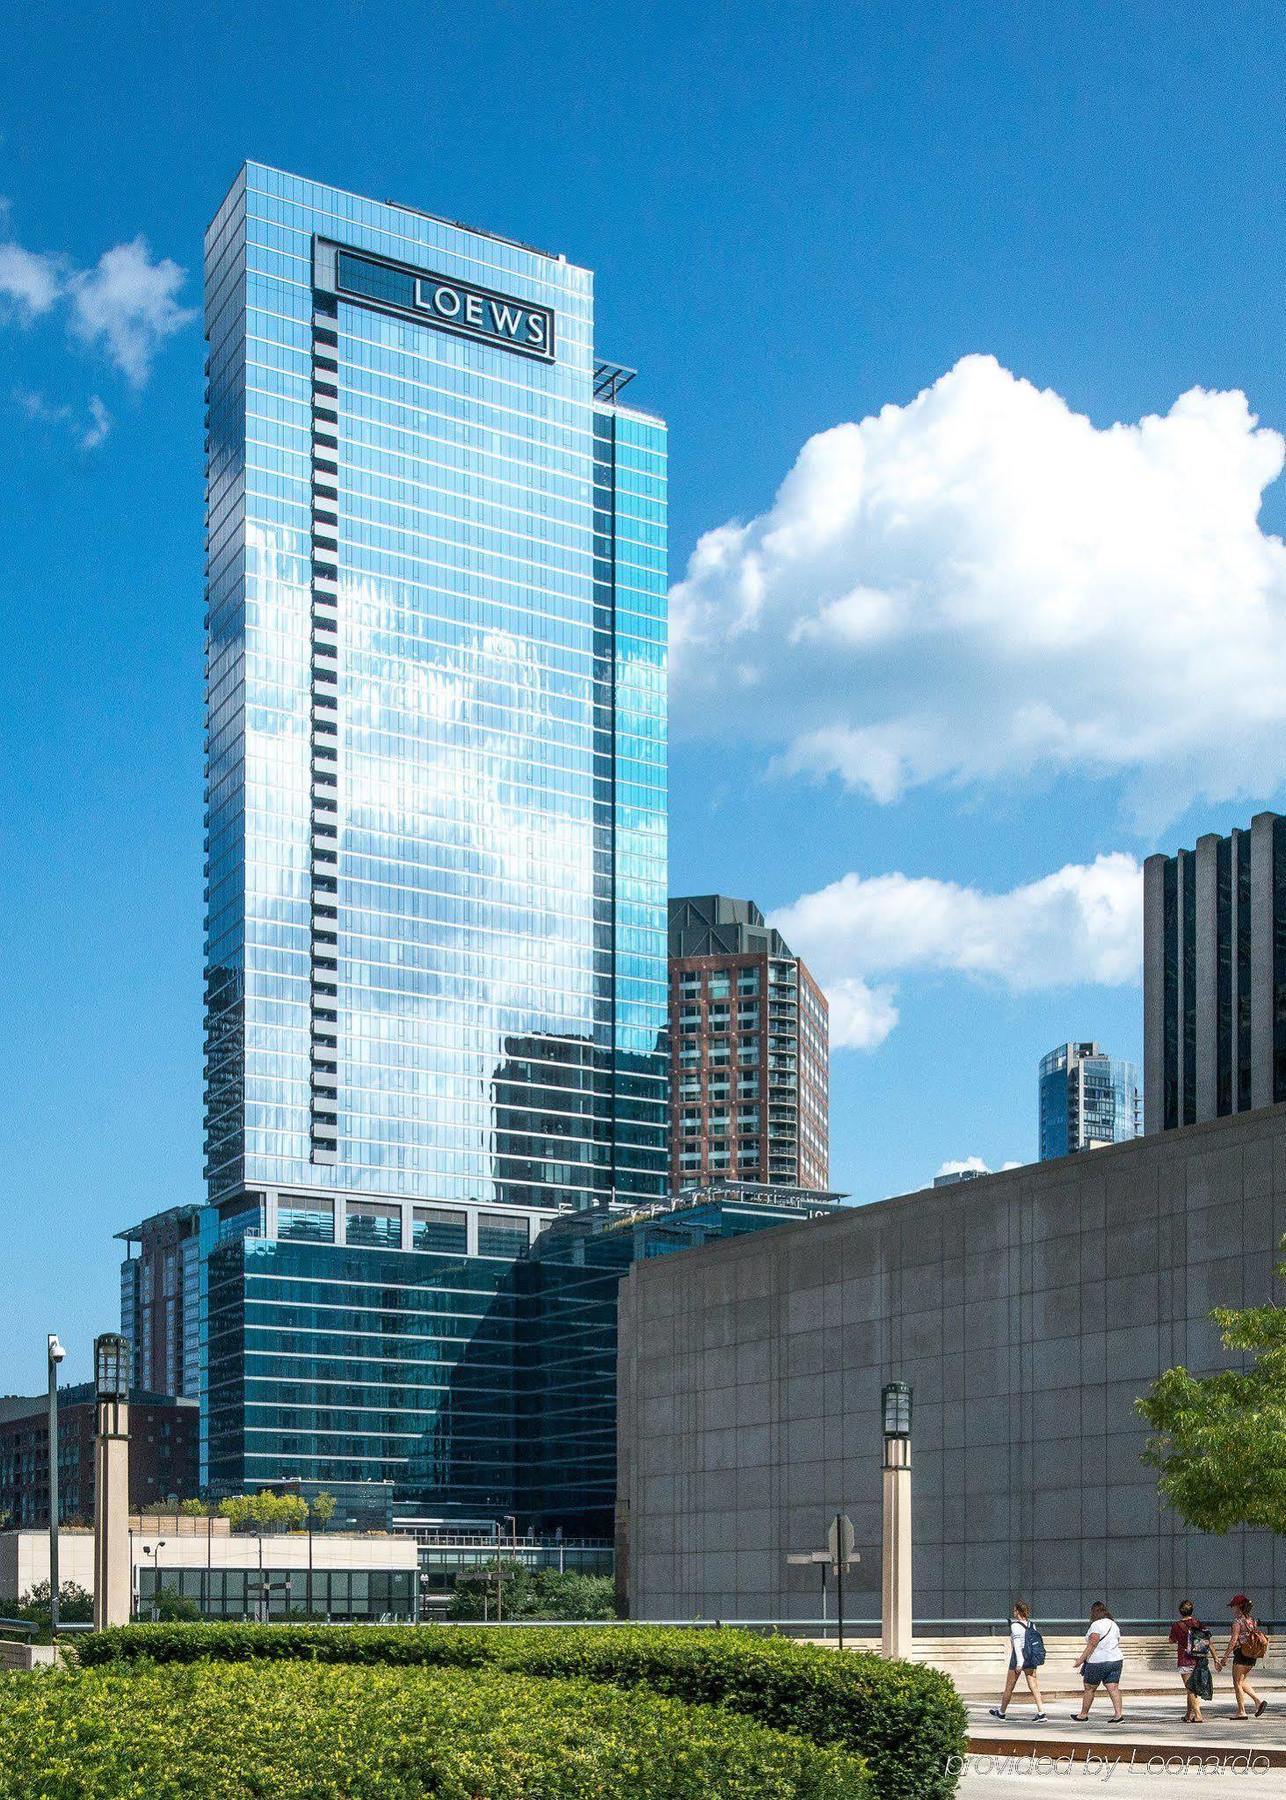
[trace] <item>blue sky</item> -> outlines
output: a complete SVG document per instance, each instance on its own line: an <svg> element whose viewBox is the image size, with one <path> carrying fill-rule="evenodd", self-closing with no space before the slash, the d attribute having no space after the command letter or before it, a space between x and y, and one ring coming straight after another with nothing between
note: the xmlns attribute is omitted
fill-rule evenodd
<svg viewBox="0 0 1286 1800"><path fill-rule="evenodd" d="M244 156L514 234L596 268L600 348L643 371L635 392L672 422L672 571L679 582L702 535L722 526L677 598L694 656L676 658L672 889L744 892L785 913L842 994L848 1047L833 1062L833 1180L865 1199L921 1185L945 1159L1034 1154L1036 1059L1069 1035L1141 1054L1129 860L1280 802L1286 746L1276 666L1282 594L1280 445L1227 400L1173 404L1190 389L1244 393L1263 428L1284 429L1281 212L1283 28L1277 6L1242 4L1207 31L1198 9L1160 6L414 6L320 3L305 7L112 8L87 38L75 8L50 6L10 18L0 109L0 598L4 606L0 1010L0 1391L39 1385L41 1333L59 1328L74 1378L117 1311L114 1229L200 1192L201 342L195 322L202 228ZM701 686L704 643L727 675L717 706Z"/></svg>

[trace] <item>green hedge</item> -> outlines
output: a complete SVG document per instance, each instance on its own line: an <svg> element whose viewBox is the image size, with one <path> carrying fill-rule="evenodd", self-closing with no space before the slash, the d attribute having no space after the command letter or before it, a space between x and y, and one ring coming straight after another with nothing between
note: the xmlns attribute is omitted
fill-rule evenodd
<svg viewBox="0 0 1286 1800"><path fill-rule="evenodd" d="M0 1797L7 1800L378 1800L712 1800L869 1800L860 1758L774 1731L720 1708L693 1706L647 1692L622 1692L580 1681L532 1679L501 1670L227 1666L200 1662L190 1667L123 1666L31 1675L0 1675Z"/></svg>
<svg viewBox="0 0 1286 1800"><path fill-rule="evenodd" d="M946 1800L956 1785L947 1760L965 1750L966 1713L948 1677L919 1665L729 1630L671 1630L638 1626L590 1628L340 1627L225 1625L184 1626L142 1625L96 1634L81 1646L83 1660L100 1663L119 1656L183 1662L201 1658L235 1661L279 1658L351 1663L479 1667L488 1663L518 1672L549 1677L575 1676L624 1688L640 1686L690 1702L719 1704L774 1728L861 1753L867 1760L878 1800Z"/></svg>

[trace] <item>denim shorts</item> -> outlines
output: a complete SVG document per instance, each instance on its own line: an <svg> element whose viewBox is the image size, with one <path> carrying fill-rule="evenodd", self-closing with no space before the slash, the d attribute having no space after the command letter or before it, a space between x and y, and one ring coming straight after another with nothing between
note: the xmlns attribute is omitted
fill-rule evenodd
<svg viewBox="0 0 1286 1800"><path fill-rule="evenodd" d="M1087 1663L1083 1665L1083 1677L1086 1685L1093 1686L1119 1683L1123 1668L1123 1659L1112 1662Z"/></svg>

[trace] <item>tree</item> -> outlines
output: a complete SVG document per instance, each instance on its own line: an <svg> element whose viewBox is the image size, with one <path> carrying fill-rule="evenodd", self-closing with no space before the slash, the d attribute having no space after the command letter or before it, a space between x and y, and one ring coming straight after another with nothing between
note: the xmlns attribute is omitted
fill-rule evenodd
<svg viewBox="0 0 1286 1800"><path fill-rule="evenodd" d="M208 1509L206 1505L202 1500L195 1498L190 1498L179 1502L178 1513L183 1516L194 1517L203 1517L207 1515Z"/></svg>
<svg viewBox="0 0 1286 1800"><path fill-rule="evenodd" d="M59 1616L62 1623L89 1622L93 1619L93 1596L76 1582L60 1582L59 1593ZM51 1583L47 1580L35 1584L18 1602L15 1616L25 1619L42 1628L48 1628L52 1624Z"/></svg>
<svg viewBox="0 0 1286 1800"><path fill-rule="evenodd" d="M322 1490L313 1497L309 1510L312 1516L324 1531L335 1514L337 1504L336 1498L332 1493Z"/></svg>
<svg viewBox="0 0 1286 1800"><path fill-rule="evenodd" d="M1210 1313L1226 1349L1251 1358L1247 1366L1197 1378L1180 1365L1163 1373L1136 1406L1153 1430L1142 1459L1160 1471L1159 1492L1189 1526L1220 1535L1240 1526L1260 1527L1286 1535L1286 1309L1271 1304L1243 1309L1217 1308ZM1286 1279L1285 1262L1277 1268L1278 1279Z"/></svg>
<svg viewBox="0 0 1286 1800"><path fill-rule="evenodd" d="M219 1515L228 1519L233 1530L243 1529L252 1525L261 1531L277 1528L288 1530L304 1528L308 1515L307 1502L298 1494L277 1494L268 1488L251 1495L229 1496L219 1502Z"/></svg>
<svg viewBox="0 0 1286 1800"><path fill-rule="evenodd" d="M227 1496L219 1502L218 1511L219 1516L228 1519L231 1527L234 1531L246 1527L253 1522L252 1499L249 1495Z"/></svg>
<svg viewBox="0 0 1286 1800"><path fill-rule="evenodd" d="M502 1592L502 1613L505 1620L530 1616L525 1609L529 1597L530 1577L526 1566L519 1560L494 1561L478 1569L457 1575L448 1606L448 1616L456 1620L495 1619L497 1612L497 1581L499 1576Z"/></svg>
<svg viewBox="0 0 1286 1800"><path fill-rule="evenodd" d="M459 1621L497 1617L497 1570L502 1577L502 1612L505 1620L608 1619L615 1616L613 1583L611 1577L550 1569L532 1571L521 1561L507 1559L458 1576L448 1604L448 1616Z"/></svg>
<svg viewBox="0 0 1286 1800"><path fill-rule="evenodd" d="M197 1600L172 1588L161 1587L151 1599L151 1613L156 1620L167 1622L198 1622L202 1616Z"/></svg>
<svg viewBox="0 0 1286 1800"><path fill-rule="evenodd" d="M607 1575L547 1569L538 1572L533 1580L533 1617L545 1619L605 1620L616 1617L614 1579Z"/></svg>

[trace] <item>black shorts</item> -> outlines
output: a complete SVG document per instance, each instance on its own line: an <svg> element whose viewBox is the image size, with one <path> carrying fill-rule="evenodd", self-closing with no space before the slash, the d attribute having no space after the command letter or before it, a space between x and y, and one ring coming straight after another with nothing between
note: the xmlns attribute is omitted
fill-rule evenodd
<svg viewBox="0 0 1286 1800"><path fill-rule="evenodd" d="M1085 1684L1091 1686L1119 1683L1123 1669L1123 1659L1112 1662L1085 1663L1082 1670Z"/></svg>
<svg viewBox="0 0 1286 1800"><path fill-rule="evenodd" d="M1234 1665L1252 1669L1256 1664L1258 1659L1245 1653L1238 1647L1233 1654Z"/></svg>

